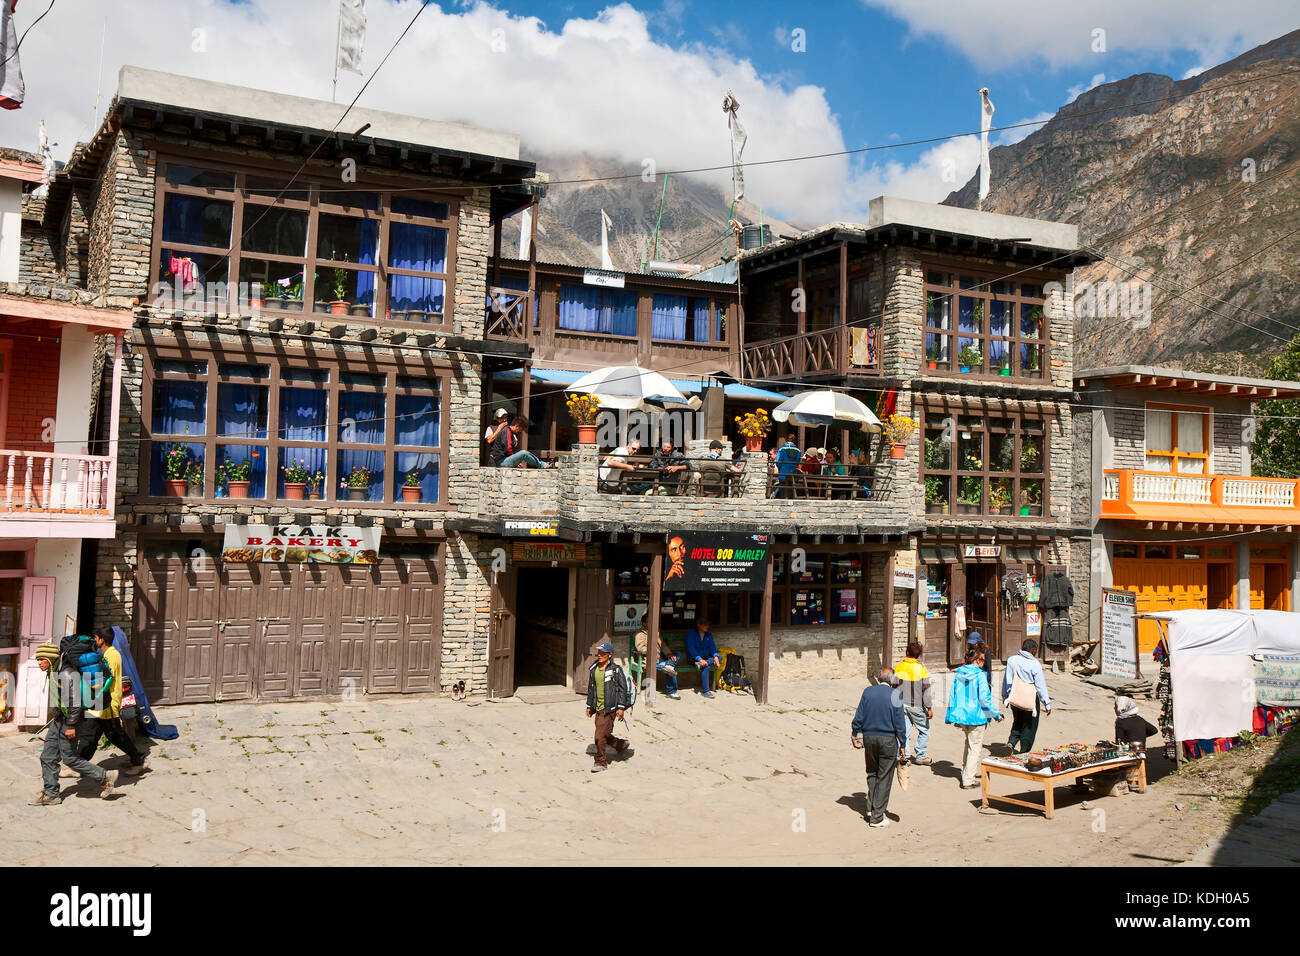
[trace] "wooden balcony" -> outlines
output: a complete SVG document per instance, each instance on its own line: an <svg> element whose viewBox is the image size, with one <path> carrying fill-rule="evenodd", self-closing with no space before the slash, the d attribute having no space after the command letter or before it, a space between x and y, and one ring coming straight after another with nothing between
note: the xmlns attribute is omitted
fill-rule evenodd
<svg viewBox="0 0 1300 956"><path fill-rule="evenodd" d="M530 292L500 288L490 288L488 305L485 317L485 334L490 338L504 339L512 341L528 341L533 313L533 296Z"/></svg>
<svg viewBox="0 0 1300 956"><path fill-rule="evenodd" d="M808 377L837 377L851 375L877 375L881 373L879 328L870 326L837 327L807 334L755 342L745 345L743 352L743 377L753 379L794 379Z"/></svg>
<svg viewBox="0 0 1300 956"><path fill-rule="evenodd" d="M1104 470L1100 517L1130 521L1144 521L1160 527L1169 523L1213 530L1246 530L1248 526L1281 525L1289 531L1300 524L1300 480L1217 475L1193 475L1126 469Z"/></svg>
<svg viewBox="0 0 1300 956"><path fill-rule="evenodd" d="M114 496L117 462L110 456L76 455L0 449L0 537L56 537L109 538L115 535Z"/></svg>

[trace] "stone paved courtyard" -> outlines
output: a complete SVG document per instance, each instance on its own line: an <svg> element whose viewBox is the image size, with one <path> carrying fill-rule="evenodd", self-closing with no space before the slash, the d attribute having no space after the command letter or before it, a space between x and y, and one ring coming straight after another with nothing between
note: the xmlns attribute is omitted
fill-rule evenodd
<svg viewBox="0 0 1300 956"><path fill-rule="evenodd" d="M931 768L913 768L910 791L893 790L894 826L877 832L865 825L863 757L849 744L849 723L862 686L844 679L773 686L772 704L759 708L748 696L706 700L686 689L679 702L658 698L654 712L642 702L630 722L634 754L601 774L590 774L591 721L583 717L582 703L459 702L433 697L372 697L353 702L224 704L161 708L160 721L180 725L181 738L154 746L150 774L127 779L107 802L74 779L64 779L65 803L53 809L26 805L39 791L38 747L28 734L0 738L0 835L9 864L103 865L108 852L116 863L149 865L386 864L566 864L586 861L593 830L618 846L624 863L831 864L1159 864L1186 860L1197 847L1175 847L1159 824L1170 790L1159 782L1148 794L1116 796L1090 803L1059 789L1056 820L1020 810L978 814L978 793L957 787L960 734L943 725L937 702ZM1067 676L1051 676L1055 710L1040 726L1040 744L1107 738L1112 722L1108 693ZM125 764L117 751L101 751L97 761L110 768ZM991 742L1005 741L1006 722L988 733ZM1156 702L1142 702L1143 715L1154 720Z"/></svg>

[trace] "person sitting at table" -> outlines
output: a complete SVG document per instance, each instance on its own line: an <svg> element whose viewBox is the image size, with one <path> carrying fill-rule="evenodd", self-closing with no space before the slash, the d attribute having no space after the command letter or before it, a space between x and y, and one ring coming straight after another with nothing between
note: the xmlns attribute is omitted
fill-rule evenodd
<svg viewBox="0 0 1300 956"><path fill-rule="evenodd" d="M690 464L684 454L675 448L670 440L664 439L652 457L648 467L659 472L659 480L652 489L652 493L663 495L678 493L689 479Z"/></svg>
<svg viewBox="0 0 1300 956"><path fill-rule="evenodd" d="M622 490L618 472L635 472L636 466L628 462L628 458L637 454L642 446L636 438L629 440L625 445L615 448L611 454L604 459L598 473L600 489L616 493ZM641 494L651 487L649 483L642 483L626 488L630 493Z"/></svg>
<svg viewBox="0 0 1300 956"><path fill-rule="evenodd" d="M787 433L784 437L784 443L775 451L775 464L778 481L773 496L778 498L792 497L791 482L792 477L798 468L801 457L801 452L798 445L794 443L792 433Z"/></svg>
<svg viewBox="0 0 1300 956"><path fill-rule="evenodd" d="M693 480L698 483L702 491L716 490L720 496L725 488L729 476L739 474L743 471L743 466L730 463L720 455L724 447L721 441L715 439L710 442L708 454L698 462L696 471L693 476Z"/></svg>
<svg viewBox="0 0 1300 956"><path fill-rule="evenodd" d="M848 477L848 472L846 466L839 462L837 453L832 449L827 449L824 461L824 474L834 477ZM852 497L852 489L844 485L848 483L835 483L832 487L832 499L848 499Z"/></svg>
<svg viewBox="0 0 1300 956"><path fill-rule="evenodd" d="M710 673L712 667L717 667L720 663L718 652L707 618L702 615L697 618L695 626L688 631L686 638L686 647L687 657L695 663L700 673L702 691L705 698L711 699L715 696L711 689Z"/></svg>
<svg viewBox="0 0 1300 956"><path fill-rule="evenodd" d="M670 699L679 700L676 664L679 657L672 649L664 636L660 635L656 665L656 671L665 675L665 694ZM643 656L648 653L648 614L643 614L640 620L641 627L634 636L634 645L637 652Z"/></svg>
<svg viewBox="0 0 1300 956"><path fill-rule="evenodd" d="M807 474L814 475L820 475L823 471L823 457L825 453L825 449L814 447L810 447L804 455L799 465L799 470Z"/></svg>
<svg viewBox="0 0 1300 956"><path fill-rule="evenodd" d="M870 497L869 479L871 478L868 456L865 451L851 451L848 457L846 467L848 475L858 480L858 485L864 497Z"/></svg>

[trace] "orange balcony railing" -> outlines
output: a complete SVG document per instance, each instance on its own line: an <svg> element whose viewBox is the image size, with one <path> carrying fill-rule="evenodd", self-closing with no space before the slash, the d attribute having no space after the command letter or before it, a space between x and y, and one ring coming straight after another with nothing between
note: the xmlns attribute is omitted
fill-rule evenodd
<svg viewBox="0 0 1300 956"><path fill-rule="evenodd" d="M1300 524L1300 480L1218 475L1195 475L1127 469L1104 470L1101 517L1131 520L1172 521L1217 524Z"/></svg>

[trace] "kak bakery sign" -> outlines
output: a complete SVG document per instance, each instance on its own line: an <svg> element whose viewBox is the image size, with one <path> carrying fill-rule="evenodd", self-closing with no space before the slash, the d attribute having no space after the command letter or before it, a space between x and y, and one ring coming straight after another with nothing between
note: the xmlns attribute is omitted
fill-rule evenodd
<svg viewBox="0 0 1300 956"><path fill-rule="evenodd" d="M761 591L765 589L767 568L770 557L771 534L766 533L684 532L669 534L664 589L672 591L688 590L724 590Z"/></svg>
<svg viewBox="0 0 1300 956"><path fill-rule="evenodd" d="M307 526L285 525L226 525L221 559L228 564L271 563L316 563L372 565L377 563L381 529L320 524Z"/></svg>

